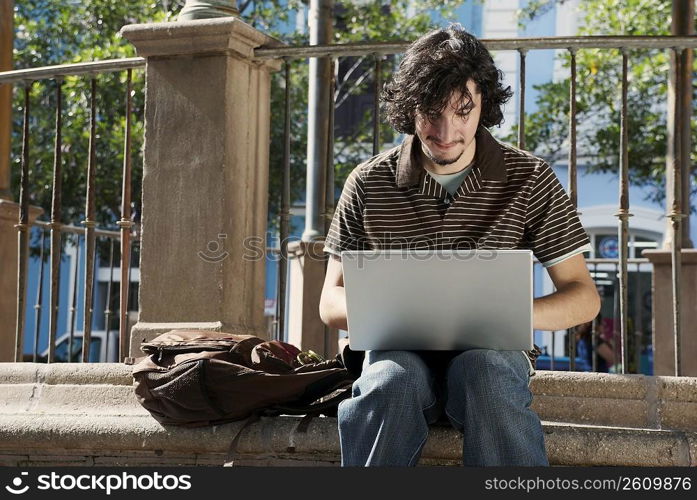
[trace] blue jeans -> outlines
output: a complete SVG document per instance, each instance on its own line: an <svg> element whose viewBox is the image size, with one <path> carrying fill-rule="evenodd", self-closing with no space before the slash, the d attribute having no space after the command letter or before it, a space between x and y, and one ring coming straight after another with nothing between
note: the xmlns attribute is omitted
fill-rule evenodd
<svg viewBox="0 0 697 500"><path fill-rule="evenodd" d="M367 351L361 377L353 385L353 397L341 402L338 409L338 422L343 466L416 466L428 435L429 425L436 422L444 411L451 424L463 434L463 464L467 466L501 466L506 465L535 466L548 465L540 419L529 407L532 400L529 383L532 368L524 352L474 349L462 352Z"/></svg>

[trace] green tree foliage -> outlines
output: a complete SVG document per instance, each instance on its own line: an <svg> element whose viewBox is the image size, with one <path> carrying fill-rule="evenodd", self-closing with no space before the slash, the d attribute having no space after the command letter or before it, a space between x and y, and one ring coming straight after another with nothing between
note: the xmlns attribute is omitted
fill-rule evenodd
<svg viewBox="0 0 697 500"><path fill-rule="evenodd" d="M157 4L133 0L93 0L85 1L25 0L15 3L15 37L14 66L18 69L88 61L131 57L135 56L135 49L118 35L119 28L130 23L165 20L169 13ZM116 228L114 224L120 217L121 190L125 124L126 72L98 74L96 100L96 166L97 218L99 226ZM85 214L86 178L90 122L90 76L69 76L62 81L62 169L63 197L61 217L64 223L79 224ZM31 85L29 167L30 203L43 207L45 220L50 217L55 128L56 80L41 80ZM142 169L142 149L143 71L136 69L133 73L132 136L133 200L139 200ZM13 184L17 199L22 145L22 117L24 90L22 85L14 85L13 166Z"/></svg>
<svg viewBox="0 0 697 500"><path fill-rule="evenodd" d="M445 18L452 16L452 9L458 2L430 0L418 2L418 9L413 7L414 2L402 0L335 2L334 44L412 40L433 28L432 15L437 14ZM365 108L352 130L339 131L338 124L341 114L349 112L351 108L365 102L366 94L372 92L374 83L375 61L373 54L359 57L345 57L340 59L335 86L335 140L334 153L335 187L341 188L348 174L356 165L372 156L372 132L373 114L371 108ZM306 161L308 63L306 59L291 61L291 200L297 200L304 197ZM270 166L269 227L277 227L277 219L280 212L280 197L282 177L283 143L284 75L282 71L275 74L272 90L272 132ZM289 33L271 32L288 44L305 44L309 42L307 34L296 31ZM397 63L397 57L386 57L383 62L381 80L386 81ZM382 122L381 127L381 144L391 143L394 139L391 129Z"/></svg>
<svg viewBox="0 0 697 500"><path fill-rule="evenodd" d="M629 50L628 118L630 183L649 188L649 198L660 203L664 198L666 156L667 84L670 52L662 50ZM577 149L580 161L591 172L619 172L622 59L619 50L584 49L577 52ZM579 35L670 35L671 0L583 0L579 6ZM537 101L538 109L525 117L526 147L552 162L565 159L568 151L569 78L536 86L540 92ZM524 22L545 13L556 0L533 0L520 13L519 19ZM692 113L693 144L697 144L697 121ZM570 68L570 55L564 52L561 57L565 68ZM517 134L516 126L507 140L514 141ZM692 148L692 165L697 159ZM697 169L693 168L693 178L697 178ZM697 108L697 99L692 102Z"/></svg>
<svg viewBox="0 0 697 500"><path fill-rule="evenodd" d="M117 34L125 24L173 21L185 1L98 0L25 0L15 3L15 69L135 56L134 48ZM429 0L416 3L405 0L335 2L334 43L414 39L432 28L432 15L448 18L457 1ZM125 115L125 72L97 75L97 122L96 163L97 219L100 227L112 227L120 217L121 188ZM63 216L63 223L79 224L84 215L90 115L89 108L90 78L80 76L66 78L63 83ZM55 80L43 80L31 86L30 203L43 207L45 220L50 216L54 140ZM292 201L304 197L306 155L308 65L306 59L291 61L291 171ZM295 13L308 3L300 0L268 1L240 0L238 4L244 21L290 45L308 44L308 36L303 26L296 27ZM273 77L269 203L269 224L275 227L280 205L283 157L284 74L281 70ZM374 61L372 55L359 58L342 58L336 86L336 116L354 105L373 83ZM366 110L359 125L348 136L335 138L336 187L340 187L349 171L372 154L372 110ZM139 203L142 166L143 71L135 70L133 74L132 157L134 202ZM21 150L23 87L16 85L14 94L13 165L13 188L18 199ZM396 58L387 58L383 67L383 81L389 76ZM387 143L393 139L390 129L383 125L382 142Z"/></svg>

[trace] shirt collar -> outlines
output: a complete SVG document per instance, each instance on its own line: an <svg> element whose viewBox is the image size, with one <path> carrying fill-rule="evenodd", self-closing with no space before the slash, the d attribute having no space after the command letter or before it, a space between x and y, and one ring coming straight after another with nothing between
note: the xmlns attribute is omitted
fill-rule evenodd
<svg viewBox="0 0 697 500"><path fill-rule="evenodd" d="M475 137L476 145L474 164L472 174L476 174L476 178L506 182L507 178L503 152L498 142L485 127L479 126ZM400 148L396 172L396 182L398 187L403 188L423 184L425 171L418 161L418 152L421 144L417 136L410 135L405 138Z"/></svg>

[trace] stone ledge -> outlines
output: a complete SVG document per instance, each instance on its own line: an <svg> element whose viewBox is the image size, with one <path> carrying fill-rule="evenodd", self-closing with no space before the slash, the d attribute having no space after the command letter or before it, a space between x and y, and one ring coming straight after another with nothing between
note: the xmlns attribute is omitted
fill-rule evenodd
<svg viewBox="0 0 697 500"><path fill-rule="evenodd" d="M81 464L90 465L104 464L137 465L155 464L212 465L224 463L228 446L242 423L194 429L159 425L138 403L133 392L130 366L119 364L66 364L0 363L0 464L11 465ZM542 418L550 463L557 465L697 465L697 378L656 377L540 371L530 382L535 398L532 405ZM244 430L238 446L242 464L263 465L337 465L339 458L339 444L335 418L313 418L305 433L297 430L299 419L295 417L264 418ZM420 463L427 465L451 465L459 463L462 443L460 434L448 426L433 426ZM649 425L669 427L674 430L648 429Z"/></svg>
<svg viewBox="0 0 697 500"><path fill-rule="evenodd" d="M593 373L539 371L530 383L534 396L532 407L543 420L581 424L640 428L697 431L697 378L685 377L651 377L640 375L617 375ZM148 415L133 396L131 367L121 364L68 364L0 363L0 385L3 394L0 398L0 413L6 414L31 412L51 414Z"/></svg>
<svg viewBox="0 0 697 500"><path fill-rule="evenodd" d="M138 402L130 385L72 385L64 384L52 385L37 383L35 384L17 384L0 386L4 394L0 398L0 414L14 414L93 415L97 416L114 415L150 415Z"/></svg>
<svg viewBox="0 0 697 500"><path fill-rule="evenodd" d="M672 264L672 251L668 250L642 250L642 257L648 258L653 264ZM697 264L697 249L689 248L683 248L681 251L681 256L682 264L692 265Z"/></svg>
<svg viewBox="0 0 697 500"><path fill-rule="evenodd" d="M545 371L538 371L531 381L531 387L536 395L569 396L592 398L625 399L644 399L653 396L662 399L697 403L697 377L653 376L630 374L626 375L603 373L555 371Z"/></svg>
<svg viewBox="0 0 697 500"><path fill-rule="evenodd" d="M573 423L656 429L667 429L697 431L697 378L664 376L623 375L600 373L539 371L530 383L534 397L532 407L543 419Z"/></svg>
<svg viewBox="0 0 697 500"><path fill-rule="evenodd" d="M106 384L113 385L132 385L132 367L121 363L55 363L51 364L26 362L28 363L0 363L0 385L11 384L32 384L37 383L55 385L59 384L82 385Z"/></svg>
<svg viewBox="0 0 697 500"><path fill-rule="evenodd" d="M91 416L17 415L0 415L0 465L10 465L21 462L38 464L82 462L87 465L109 462L126 465L167 463L223 465L231 441L242 426L240 422L217 426L192 429L160 425L148 416L107 416L96 419ZM548 456L552 465L619 466L697 466L697 433L580 425L543 422ZM336 465L339 459L339 444L335 418L314 418L303 433L297 429L301 417L283 416L263 419L243 430L237 449L241 459L237 464ZM422 465L453 465L459 463L462 443L460 433L449 427L434 426L422 455Z"/></svg>

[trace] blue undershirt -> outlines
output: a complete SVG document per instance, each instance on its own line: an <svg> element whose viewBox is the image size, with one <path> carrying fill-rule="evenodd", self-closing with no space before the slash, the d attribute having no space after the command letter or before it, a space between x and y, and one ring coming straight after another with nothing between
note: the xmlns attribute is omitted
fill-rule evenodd
<svg viewBox="0 0 697 500"><path fill-rule="evenodd" d="M473 163L462 170L451 174L436 174L427 170L428 174L435 180L452 196L456 193L459 187L462 183L465 177L469 174L473 167Z"/></svg>

